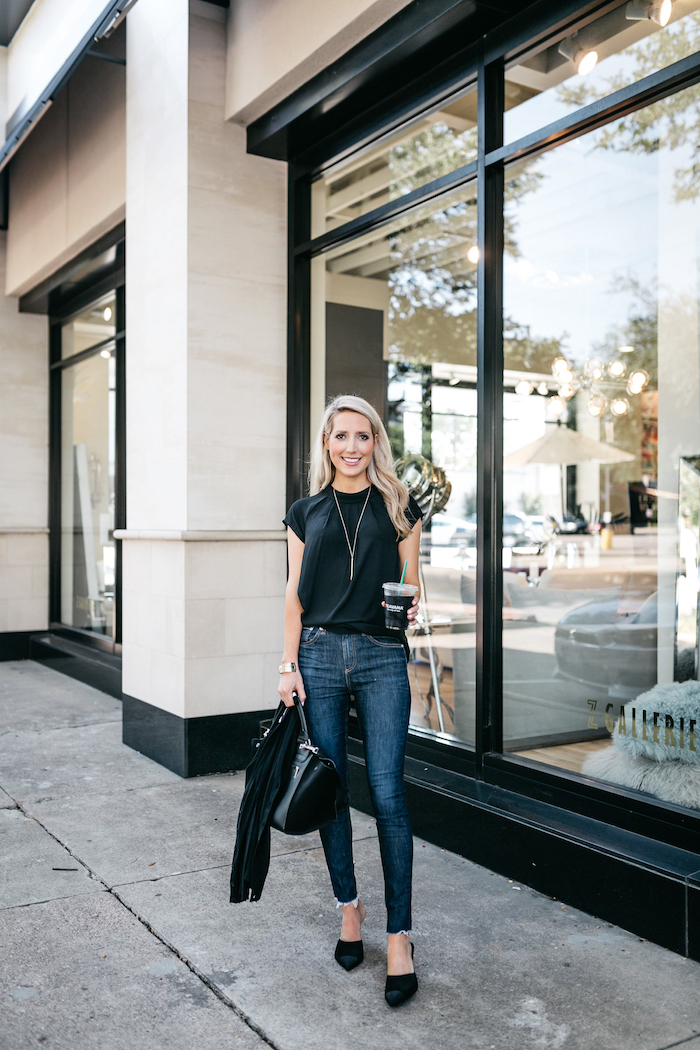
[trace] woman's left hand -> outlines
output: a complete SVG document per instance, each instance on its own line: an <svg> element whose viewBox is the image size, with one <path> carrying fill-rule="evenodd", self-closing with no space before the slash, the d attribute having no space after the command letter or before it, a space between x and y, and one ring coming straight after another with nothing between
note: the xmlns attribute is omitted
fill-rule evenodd
<svg viewBox="0 0 700 1050"><path fill-rule="evenodd" d="M415 626L416 619L419 609L419 602L418 598L414 597L411 605L407 611L407 616L409 623L409 627Z"/></svg>

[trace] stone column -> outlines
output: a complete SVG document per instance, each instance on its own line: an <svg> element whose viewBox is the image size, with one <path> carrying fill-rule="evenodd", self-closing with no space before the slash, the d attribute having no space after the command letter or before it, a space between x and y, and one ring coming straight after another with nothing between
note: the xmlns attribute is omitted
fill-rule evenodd
<svg viewBox="0 0 700 1050"><path fill-rule="evenodd" d="M224 121L226 10L195 0L141 0L129 15L127 85L127 524L123 537L123 674L125 742L186 776L243 766L248 760L251 735L264 713L276 705L277 666L281 653L282 604L286 565L282 519L285 509L286 355L286 166L246 154L244 129Z"/></svg>
<svg viewBox="0 0 700 1050"><path fill-rule="evenodd" d="M46 629L48 625L48 333L46 317L18 313L18 299L0 294L0 659L25 657L29 655L29 632ZM5 289L6 233L0 231L0 288Z"/></svg>

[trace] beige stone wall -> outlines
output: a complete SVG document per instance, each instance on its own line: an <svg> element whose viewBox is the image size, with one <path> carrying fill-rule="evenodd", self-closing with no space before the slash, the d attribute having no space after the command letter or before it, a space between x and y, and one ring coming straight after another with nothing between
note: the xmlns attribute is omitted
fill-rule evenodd
<svg viewBox="0 0 700 1050"><path fill-rule="evenodd" d="M27 292L124 219L125 211L125 70L114 63L87 58L10 163L11 207L8 234L8 252L5 290L7 295L18 296ZM112 48L119 42L113 38Z"/></svg>
<svg viewBox="0 0 700 1050"><path fill-rule="evenodd" d="M182 0L140 0L129 16L127 87L127 288L129 339L127 359L127 527L123 541L123 690L130 695L185 718L274 707L280 654L286 559L284 530L286 411L286 166L246 154L244 130L224 120L226 34L225 11L213 5Z"/></svg>
<svg viewBox="0 0 700 1050"><path fill-rule="evenodd" d="M46 629L48 622L48 542L47 515L48 465L48 336L46 318L18 313L18 300L0 295L0 632ZM0 281L4 275L6 234L0 232Z"/></svg>
<svg viewBox="0 0 700 1050"><path fill-rule="evenodd" d="M196 4L190 17L188 214L189 218L188 273L188 468L189 472L188 529L280 529L284 509L286 428L286 338L287 194L286 165L247 154L244 129L224 122L225 24L197 13L213 5Z"/></svg>
<svg viewBox="0 0 700 1050"><path fill-rule="evenodd" d="M340 57L408 4L412 0L322 0L231 0L228 23L226 90L226 118L245 125L260 116Z"/></svg>
<svg viewBox="0 0 700 1050"><path fill-rule="evenodd" d="M123 599L123 691L181 717L204 716L274 707L282 642L282 613L286 566L286 547L283 533L277 540L207 541L132 539L123 541L125 585Z"/></svg>

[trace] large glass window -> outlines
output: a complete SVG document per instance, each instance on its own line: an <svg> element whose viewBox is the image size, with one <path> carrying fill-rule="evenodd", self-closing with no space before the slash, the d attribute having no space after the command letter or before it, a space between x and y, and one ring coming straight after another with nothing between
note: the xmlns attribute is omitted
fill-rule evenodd
<svg viewBox="0 0 700 1050"><path fill-rule="evenodd" d="M312 427L319 421L327 398L346 391L368 397L386 420L398 468L427 503L433 491L444 501L427 527L422 548L423 623L411 639L412 730L487 749L507 755L484 761L481 776L499 781L504 767L542 778L542 766L651 795L670 804L700 809L697 762L700 715L700 230L699 104L700 0L627 0L562 39L540 43L505 70L504 141L489 127L483 198L476 190L476 90L441 112L470 126L430 115L331 168L311 186L312 243L301 248L311 256L310 394ZM501 480L489 465L503 438L502 556L499 565L477 519L478 505L491 521ZM487 113L501 104L500 65L479 73ZM401 211L401 197L441 175L418 209ZM490 637L502 582L502 649ZM583 135L571 121L550 126L591 103ZM477 535L486 558L477 616ZM476 705L477 650L484 694ZM508 144L528 134L531 140L509 155ZM478 734L475 710L483 710L488 722ZM477 378L485 416L477 420ZM502 654L503 692L495 694ZM494 406L503 398L503 430ZM477 300L477 269L486 277ZM354 240L340 228L353 220ZM504 210L499 209L503 166Z"/></svg>
<svg viewBox="0 0 700 1050"><path fill-rule="evenodd" d="M123 333L118 332L119 295L112 291L53 329L53 390L57 425L54 429L56 443L60 445L60 468L53 480L56 502L54 558L60 563L52 600L52 618L66 626L116 639L116 595L118 571L116 543L113 534L118 522L118 415L119 355L123 353Z"/></svg>
<svg viewBox="0 0 700 1050"><path fill-rule="evenodd" d="M115 572L115 543L112 535L115 525L115 358L110 350L106 349L63 370L62 374L61 549L61 623L113 636Z"/></svg>
<svg viewBox="0 0 700 1050"><path fill-rule="evenodd" d="M575 33L556 43L550 44L506 71L505 97L506 107L504 127L506 142L511 142L571 113L577 108L602 98L695 53L700 47L700 0L626 0L620 6L595 19ZM637 124L638 144L643 150L644 128Z"/></svg>
<svg viewBox="0 0 700 1050"><path fill-rule="evenodd" d="M99 344L106 343L116 335L116 294L112 292L61 327L61 358L71 357Z"/></svg>
<svg viewBox="0 0 700 1050"><path fill-rule="evenodd" d="M441 507L424 532L421 562L424 586L422 627L409 639L414 657L410 669L413 696L411 722L414 728L448 735L469 743L474 741L476 521L476 189L472 185L331 251L313 261L312 403L317 421L327 397L355 392L372 402L386 421L399 470L427 508L434 498Z"/></svg>
<svg viewBox="0 0 700 1050"><path fill-rule="evenodd" d="M695 734L700 715L700 692L697 685L698 515L700 448L700 342L698 322L700 263L700 181L696 165L698 91L693 87L550 152L528 164L526 191L507 200L508 242L504 265L506 332L504 402L504 731L506 748L536 760L651 793L669 802L699 806Z"/></svg>
<svg viewBox="0 0 700 1050"><path fill-rule="evenodd" d="M395 200L435 179L475 160L477 153L477 94L474 86L458 99L449 101L396 134L358 154L336 167L314 185L313 196L312 235L319 236L366 214L376 208Z"/></svg>

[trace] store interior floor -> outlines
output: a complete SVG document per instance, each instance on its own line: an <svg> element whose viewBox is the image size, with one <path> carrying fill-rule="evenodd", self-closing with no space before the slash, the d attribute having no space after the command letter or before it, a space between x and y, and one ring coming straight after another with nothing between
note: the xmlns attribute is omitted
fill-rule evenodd
<svg viewBox="0 0 700 1050"><path fill-rule="evenodd" d="M608 738L512 751L511 754L573 772L580 773L585 759L592 753L611 745ZM409 676L411 687L411 725L417 728L440 731L438 708L431 689L431 674L429 664L416 660L409 665ZM454 704L453 673L450 668L442 667L439 684L444 730L449 734L454 733Z"/></svg>

